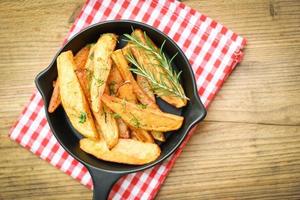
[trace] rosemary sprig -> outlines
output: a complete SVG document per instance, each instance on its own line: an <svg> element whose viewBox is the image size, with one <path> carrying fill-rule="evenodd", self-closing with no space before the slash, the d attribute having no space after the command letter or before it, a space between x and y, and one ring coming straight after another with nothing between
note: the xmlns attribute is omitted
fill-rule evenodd
<svg viewBox="0 0 300 200"><path fill-rule="evenodd" d="M79 117L79 123L83 124L85 121L86 123L87 113L81 111Z"/></svg>
<svg viewBox="0 0 300 200"><path fill-rule="evenodd" d="M170 95L179 97L183 99L189 99L185 95L182 87L180 84L180 77L181 71L178 73L173 69L171 63L175 57L176 57L177 53L170 59L167 58L163 51L163 46L164 48L165 40L159 49L155 46L144 31L144 36L147 43L144 43L138 39L135 35L123 34L127 38L126 40L134 44L138 47L144 49L148 53L152 55L159 63L152 64L162 68L165 73L156 74L152 71L145 69L145 67L138 63L136 59L130 54L126 56L127 60L131 63L137 67L130 70L135 73L145 77L150 81L152 88L157 95L161 96L165 96ZM166 79L169 84L164 83Z"/></svg>

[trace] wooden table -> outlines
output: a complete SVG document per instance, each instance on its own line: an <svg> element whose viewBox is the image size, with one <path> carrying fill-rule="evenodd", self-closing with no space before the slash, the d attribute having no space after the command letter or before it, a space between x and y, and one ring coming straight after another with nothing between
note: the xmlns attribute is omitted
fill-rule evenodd
<svg viewBox="0 0 300 200"><path fill-rule="evenodd" d="M189 0L186 4L221 22L248 39L244 60L231 75L209 108L208 116L201 124L181 155L158 194L157 199L300 199L300 0L205 0L201 1ZM91 199L92 193L78 182L13 142L7 137L8 131L29 98L34 88L33 80L36 74L49 64L81 8L84 3L80 0L23 1L21 2L2 0L0 4L0 115L0 199Z"/></svg>

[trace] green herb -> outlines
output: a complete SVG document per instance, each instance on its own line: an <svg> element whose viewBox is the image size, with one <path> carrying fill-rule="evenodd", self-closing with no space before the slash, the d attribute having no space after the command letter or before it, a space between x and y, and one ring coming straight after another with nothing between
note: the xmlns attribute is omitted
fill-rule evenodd
<svg viewBox="0 0 300 200"><path fill-rule="evenodd" d="M144 31L144 36L147 43L144 43L138 39L135 35L123 34L127 39L127 41L133 43L139 48L143 49L157 60L159 64L154 64L163 69L166 73L159 76L152 71L147 70L144 66L139 64L135 58L130 54L126 56L127 60L137 68L130 68L131 71L148 79L151 85L153 90L157 95L161 96L170 95L179 97L183 99L189 99L185 95L182 87L180 84L180 75L182 71L178 73L173 69L171 63L175 57L176 57L177 53L169 60L163 52L163 48L165 43L165 40L161 45L160 49L156 48ZM166 84L166 80L168 83L170 84Z"/></svg>
<svg viewBox="0 0 300 200"><path fill-rule="evenodd" d="M139 119L135 117L137 116L135 116L131 113L130 113L132 116L131 120L130 120L134 127L139 128L140 128L141 124L139 120L137 120Z"/></svg>
<svg viewBox="0 0 300 200"><path fill-rule="evenodd" d="M86 113L81 111L79 117L79 123L84 124L82 123L86 122L87 114Z"/></svg>
<svg viewBox="0 0 300 200"><path fill-rule="evenodd" d="M113 113L112 116L116 119L118 119L122 117L117 113Z"/></svg>
<svg viewBox="0 0 300 200"><path fill-rule="evenodd" d="M97 87L99 87L103 85L104 83L104 81L95 77L94 75L93 77L96 81Z"/></svg>
<svg viewBox="0 0 300 200"><path fill-rule="evenodd" d="M148 105L146 104L138 104L138 107L142 109L146 109Z"/></svg>
<svg viewBox="0 0 300 200"><path fill-rule="evenodd" d="M126 107L126 102L127 102L125 98L123 98L121 103L122 105L123 110L125 113Z"/></svg>

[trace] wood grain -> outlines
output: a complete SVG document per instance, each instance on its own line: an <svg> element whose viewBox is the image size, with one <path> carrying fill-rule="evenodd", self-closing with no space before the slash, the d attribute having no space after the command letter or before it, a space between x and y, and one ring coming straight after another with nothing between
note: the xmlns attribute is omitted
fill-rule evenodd
<svg viewBox="0 0 300 200"><path fill-rule="evenodd" d="M228 26L248 39L243 62L236 68L210 106L207 118L199 127L179 158L158 194L157 199L300 199L300 31L300 1L296 0L201 0L203 1L187 0L184 3ZM36 74L48 65L76 17L84 2L80 0L24 1L15 1L1 0L0 5L0 129L0 199L91 199L91 192L79 183L10 140L7 135L9 129L21 111L34 89L33 80Z"/></svg>

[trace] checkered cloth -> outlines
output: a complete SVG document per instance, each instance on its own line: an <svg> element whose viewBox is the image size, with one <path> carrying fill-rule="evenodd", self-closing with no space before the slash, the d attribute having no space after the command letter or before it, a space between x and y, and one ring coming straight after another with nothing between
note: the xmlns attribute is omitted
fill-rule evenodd
<svg viewBox="0 0 300 200"><path fill-rule="evenodd" d="M174 40L185 53L191 64L195 75L199 94L203 103L207 107L233 69L243 56L241 49L246 45L246 40L212 19L181 3L173 0L155 0L151 1L137 0L104 0L102 1L87 1L84 6L79 16L70 31L66 39L67 40L81 30L91 24L101 21L116 19L129 19L139 21L153 26L162 31ZM92 180L86 168L72 157L62 148L53 135L46 120L44 105L41 97L39 93L35 91L29 101L19 118L10 131L10 138L40 157L79 181L87 187L92 188ZM120 179L114 186L110 194L110 199L153 199L182 150L191 136L192 130L178 150L163 163L147 170L140 172L127 175Z"/></svg>

